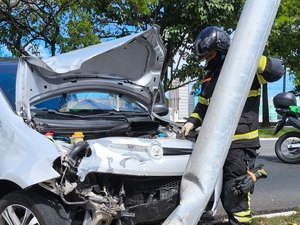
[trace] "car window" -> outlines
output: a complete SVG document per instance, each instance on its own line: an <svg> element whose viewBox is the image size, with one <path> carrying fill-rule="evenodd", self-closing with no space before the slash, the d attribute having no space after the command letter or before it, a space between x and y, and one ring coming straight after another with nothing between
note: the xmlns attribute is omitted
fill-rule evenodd
<svg viewBox="0 0 300 225"><path fill-rule="evenodd" d="M0 87L2 91L5 95L14 110L15 108L15 94L16 76L17 66L17 62L0 62Z"/></svg>
<svg viewBox="0 0 300 225"><path fill-rule="evenodd" d="M104 113L112 111L119 112L147 112L147 108L138 102L131 99L123 95L119 95L111 93L105 92L83 92L77 93L65 94L51 99L35 105L34 107L37 109L47 109L56 110L62 112L76 112L91 111L104 112Z"/></svg>

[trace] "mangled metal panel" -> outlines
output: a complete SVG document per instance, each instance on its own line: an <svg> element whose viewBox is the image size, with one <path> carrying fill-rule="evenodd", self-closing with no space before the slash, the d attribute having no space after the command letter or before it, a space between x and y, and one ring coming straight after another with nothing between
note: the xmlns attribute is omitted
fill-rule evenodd
<svg viewBox="0 0 300 225"><path fill-rule="evenodd" d="M78 175L82 181L88 173L94 172L109 173L127 175L150 176L182 176L182 174L189 158L189 154L182 155L164 156L164 149L173 149L175 153L180 149L185 149L190 152L193 147L193 143L187 140L176 140L176 146L174 146L174 141L171 139L150 139L123 137L110 137L93 140L88 141L92 151L91 155L83 158L79 166L77 175Z"/></svg>

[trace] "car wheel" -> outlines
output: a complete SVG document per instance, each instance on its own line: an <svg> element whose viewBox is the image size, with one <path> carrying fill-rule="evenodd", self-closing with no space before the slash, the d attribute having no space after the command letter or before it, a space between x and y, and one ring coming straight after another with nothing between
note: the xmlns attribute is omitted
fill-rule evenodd
<svg viewBox="0 0 300 225"><path fill-rule="evenodd" d="M56 199L49 195L45 195L38 192L26 191L22 190L20 191L12 192L3 197L0 201L0 225L20 225L18 224L26 225L70 225L70 222L66 213L64 209L60 203Z"/></svg>

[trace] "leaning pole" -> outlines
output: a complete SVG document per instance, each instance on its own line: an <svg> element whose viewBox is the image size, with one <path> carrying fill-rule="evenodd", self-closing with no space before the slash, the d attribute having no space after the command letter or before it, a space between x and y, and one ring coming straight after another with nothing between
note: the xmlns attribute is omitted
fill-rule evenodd
<svg viewBox="0 0 300 225"><path fill-rule="evenodd" d="M234 36L222 69L206 115L192 154L186 168L181 182L180 199L180 204L166 220L162 225L195 225L199 220L213 191L218 175L221 171L240 117L254 77L260 58L262 54L278 9L281 0L247 0L238 23Z"/></svg>

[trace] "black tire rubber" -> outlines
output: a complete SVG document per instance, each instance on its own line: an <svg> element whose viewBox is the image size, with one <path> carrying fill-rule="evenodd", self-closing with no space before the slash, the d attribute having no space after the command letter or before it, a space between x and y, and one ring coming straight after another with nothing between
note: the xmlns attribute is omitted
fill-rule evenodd
<svg viewBox="0 0 300 225"><path fill-rule="evenodd" d="M288 158L283 154L282 149L282 145L285 140L289 138L295 137L295 138L299 139L299 143L300 141L300 132L288 132L280 136L276 142L275 147L275 152L278 158L284 162L287 163L291 164L295 164L300 162L300 153L297 157L293 158Z"/></svg>
<svg viewBox="0 0 300 225"><path fill-rule="evenodd" d="M1 199L0 200L0 216L4 210L9 206L15 204L21 205L21 206L25 207L30 210L37 219L40 225L71 225L70 221L68 218L67 214L62 206L57 199L53 198L53 196L48 194L44 194L43 192L36 192L23 190L19 190L8 194Z"/></svg>

